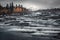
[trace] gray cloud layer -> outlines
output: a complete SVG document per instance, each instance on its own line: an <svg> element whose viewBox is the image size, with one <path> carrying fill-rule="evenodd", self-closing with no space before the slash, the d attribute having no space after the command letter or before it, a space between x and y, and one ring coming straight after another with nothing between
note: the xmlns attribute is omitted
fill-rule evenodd
<svg viewBox="0 0 60 40"><path fill-rule="evenodd" d="M60 0L23 0L23 3L28 3L26 4L30 3L40 7L40 6L44 8L52 8L57 7L58 8L59 7L60 9ZM16 4L16 2L20 2L22 0L0 0L0 3L4 4L3 5L10 2L14 1Z"/></svg>

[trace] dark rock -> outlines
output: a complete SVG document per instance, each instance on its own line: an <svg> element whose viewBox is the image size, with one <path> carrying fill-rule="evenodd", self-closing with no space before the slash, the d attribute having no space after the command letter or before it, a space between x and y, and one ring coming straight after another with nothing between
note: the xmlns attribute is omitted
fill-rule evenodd
<svg viewBox="0 0 60 40"><path fill-rule="evenodd" d="M5 18L5 20L16 20L16 18Z"/></svg>
<svg viewBox="0 0 60 40"><path fill-rule="evenodd" d="M29 26L29 23L20 23L21 26Z"/></svg>
<svg viewBox="0 0 60 40"><path fill-rule="evenodd" d="M10 24L8 23L16 24L17 23L18 25L19 21L9 21L11 22L7 22L4 24Z"/></svg>
<svg viewBox="0 0 60 40"><path fill-rule="evenodd" d="M0 22L4 22L5 20L4 19L0 19Z"/></svg>

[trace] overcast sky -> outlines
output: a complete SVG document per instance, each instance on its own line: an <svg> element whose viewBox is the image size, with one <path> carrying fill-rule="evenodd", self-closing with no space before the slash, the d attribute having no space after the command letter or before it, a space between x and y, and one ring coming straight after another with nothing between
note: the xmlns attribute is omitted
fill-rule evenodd
<svg viewBox="0 0 60 40"><path fill-rule="evenodd" d="M60 8L60 0L23 0L21 4L23 4L24 7L36 10L36 9L40 9L53 8ZM5 4L9 3L13 1L15 6L15 4L20 4L20 1L22 0L0 0L0 3L3 5L7 5Z"/></svg>

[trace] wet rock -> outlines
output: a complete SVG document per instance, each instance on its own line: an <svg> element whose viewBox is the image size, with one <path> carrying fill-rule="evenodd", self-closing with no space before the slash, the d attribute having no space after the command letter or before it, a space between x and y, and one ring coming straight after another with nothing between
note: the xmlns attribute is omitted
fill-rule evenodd
<svg viewBox="0 0 60 40"><path fill-rule="evenodd" d="M29 23L20 23L21 26L29 26Z"/></svg>
<svg viewBox="0 0 60 40"><path fill-rule="evenodd" d="M37 27L37 25L28 25L31 27Z"/></svg>
<svg viewBox="0 0 60 40"><path fill-rule="evenodd" d="M4 19L0 19L0 22L4 22L5 20Z"/></svg>
<svg viewBox="0 0 60 40"><path fill-rule="evenodd" d="M37 29L37 31L42 31L42 29Z"/></svg>
<svg viewBox="0 0 60 40"><path fill-rule="evenodd" d="M5 16L0 16L0 18L3 18Z"/></svg>
<svg viewBox="0 0 60 40"><path fill-rule="evenodd" d="M10 26L21 26L20 23L11 23Z"/></svg>
<svg viewBox="0 0 60 40"><path fill-rule="evenodd" d="M3 18L6 20L16 20L16 18Z"/></svg>
<svg viewBox="0 0 60 40"><path fill-rule="evenodd" d="M13 22L15 23L11 23L10 25L15 26L29 26L29 23L23 23Z"/></svg>
<svg viewBox="0 0 60 40"><path fill-rule="evenodd" d="M9 24L10 23L15 24L20 22L18 21L9 21L11 22L7 22L4 24Z"/></svg>

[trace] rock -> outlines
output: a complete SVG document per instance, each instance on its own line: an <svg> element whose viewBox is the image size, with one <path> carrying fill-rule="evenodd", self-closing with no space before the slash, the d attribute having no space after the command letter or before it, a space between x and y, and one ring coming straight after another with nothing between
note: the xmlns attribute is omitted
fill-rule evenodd
<svg viewBox="0 0 60 40"><path fill-rule="evenodd" d="M14 24L19 23L19 21L11 21L9 22L4 23L6 24L10 24L8 23Z"/></svg>
<svg viewBox="0 0 60 40"><path fill-rule="evenodd" d="M4 22L5 20L4 19L0 19L0 22Z"/></svg>
<svg viewBox="0 0 60 40"><path fill-rule="evenodd" d="M21 26L29 26L29 23L20 23Z"/></svg>
<svg viewBox="0 0 60 40"><path fill-rule="evenodd" d="M16 18L5 18L5 20L16 20Z"/></svg>

